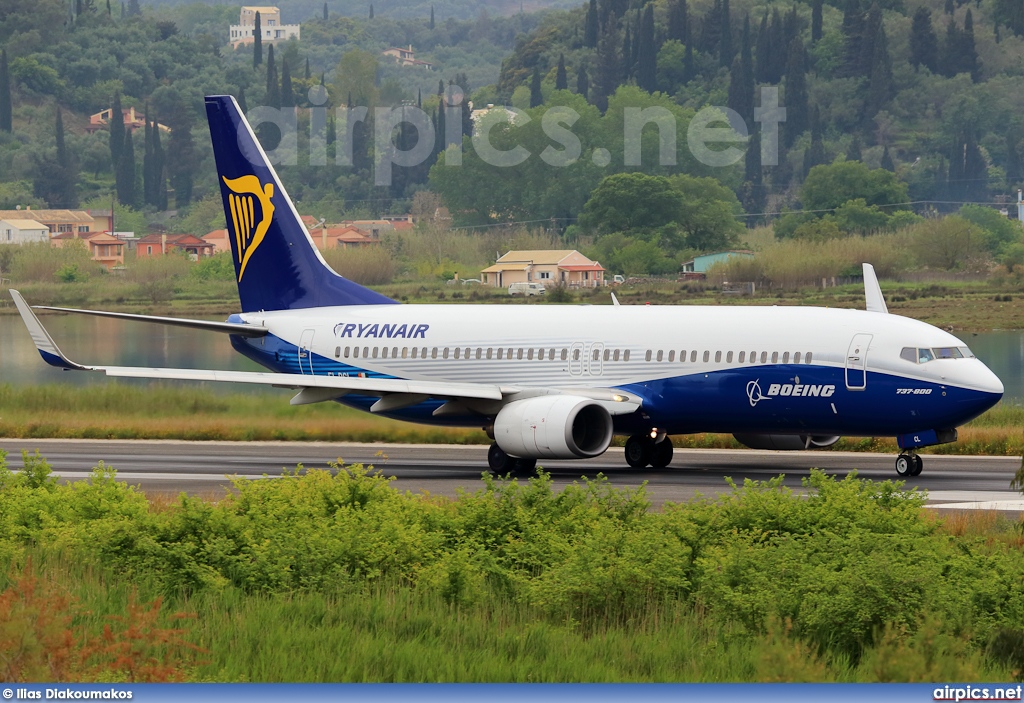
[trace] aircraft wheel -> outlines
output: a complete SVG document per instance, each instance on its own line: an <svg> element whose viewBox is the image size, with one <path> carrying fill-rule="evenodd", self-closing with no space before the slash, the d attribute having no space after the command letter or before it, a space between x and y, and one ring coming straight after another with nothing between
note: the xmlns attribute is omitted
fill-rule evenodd
<svg viewBox="0 0 1024 703"><path fill-rule="evenodd" d="M919 455L913 455L913 469L911 475L913 477L920 475L923 469L923 458Z"/></svg>
<svg viewBox="0 0 1024 703"><path fill-rule="evenodd" d="M650 465L654 468L665 468L670 464L673 454L673 447L671 439L667 437L661 442L654 444L651 452Z"/></svg>
<svg viewBox="0 0 1024 703"><path fill-rule="evenodd" d="M645 435L634 435L629 438L625 445L625 458L627 463L630 467L640 469L650 465L654 446L650 438Z"/></svg>
<svg viewBox="0 0 1024 703"><path fill-rule="evenodd" d="M537 459L518 458L514 460L514 464L512 470L514 475L518 477L527 478L534 476L536 472Z"/></svg>
<svg viewBox="0 0 1024 703"><path fill-rule="evenodd" d="M901 478L912 477L916 463L913 455L904 453L898 456L895 463L896 472Z"/></svg>
<svg viewBox="0 0 1024 703"><path fill-rule="evenodd" d="M490 470L499 475L506 475L514 470L517 460L509 455L499 447L498 443L492 443L488 451L488 463Z"/></svg>

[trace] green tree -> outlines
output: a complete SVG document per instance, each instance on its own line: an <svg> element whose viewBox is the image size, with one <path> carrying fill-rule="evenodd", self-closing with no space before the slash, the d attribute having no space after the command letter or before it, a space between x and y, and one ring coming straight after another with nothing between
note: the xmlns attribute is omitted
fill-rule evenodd
<svg viewBox="0 0 1024 703"><path fill-rule="evenodd" d="M281 77L281 84L280 93L281 107L288 108L295 107L295 99L290 70L288 61L285 58L282 62Z"/></svg>
<svg viewBox="0 0 1024 703"><path fill-rule="evenodd" d="M125 140L115 174L115 182L118 200L122 203L136 207L136 165L131 130L125 132Z"/></svg>
<svg viewBox="0 0 1024 703"><path fill-rule="evenodd" d="M332 86L332 94L338 96L348 96L352 105L368 107L371 111L378 104L378 91L376 85L378 62L375 55L361 49L354 49L343 54L335 71L335 76Z"/></svg>
<svg viewBox="0 0 1024 703"><path fill-rule="evenodd" d="M709 251L726 248L735 244L744 227L736 217L743 211L734 193L714 178L678 174L670 177L671 184L683 196L683 207L676 221L685 237L685 246L702 251Z"/></svg>
<svg viewBox="0 0 1024 703"><path fill-rule="evenodd" d="M986 245L990 252L998 254L1012 246L1021 243L1024 233L1020 221L1009 219L993 208L972 204L968 204L961 207L958 213L960 217L984 230L988 235Z"/></svg>
<svg viewBox="0 0 1024 703"><path fill-rule="evenodd" d="M591 194L579 219L579 226L585 230L599 235L617 232L629 234L650 233L678 220L684 204L682 192L673 185L668 177L647 175L642 172L612 174L603 179Z"/></svg>
<svg viewBox="0 0 1024 703"><path fill-rule="evenodd" d="M673 39L665 41L657 55L657 64L656 68L657 84L660 89L670 94L675 94L685 84L687 77L685 73L685 63L686 47L679 41Z"/></svg>
<svg viewBox="0 0 1024 703"><path fill-rule="evenodd" d="M543 97L541 87L541 79L539 67L535 65L530 84L530 107L533 108L543 104Z"/></svg>
<svg viewBox="0 0 1024 703"><path fill-rule="evenodd" d="M666 29L667 39L676 41L682 44L686 41L687 33L688 11L686 0L670 0L669 5L667 28Z"/></svg>
<svg viewBox="0 0 1024 703"><path fill-rule="evenodd" d="M805 50L802 42L797 36L790 45L786 76L785 96L786 104L786 120L783 132L786 146L792 146L796 139L809 127L808 94L806 79Z"/></svg>
<svg viewBox="0 0 1024 703"><path fill-rule="evenodd" d="M874 205L868 206L864 198L856 198L848 201L836 209L834 213L834 218L838 228L847 233L866 234L882 230L887 227L889 220L889 215Z"/></svg>
<svg viewBox="0 0 1024 703"><path fill-rule="evenodd" d="M435 29L435 19L434 8L431 4L430 11L429 27L430 31Z"/></svg>
<svg viewBox="0 0 1024 703"><path fill-rule="evenodd" d="M255 14L253 29L253 35L254 39L253 46L253 67L258 68L263 62L262 39L261 14L258 10Z"/></svg>
<svg viewBox="0 0 1024 703"><path fill-rule="evenodd" d="M9 77L6 47L0 53L0 131L11 132L13 128L12 113L12 100Z"/></svg>
<svg viewBox="0 0 1024 703"><path fill-rule="evenodd" d="M892 158L887 145L884 148L880 164L881 168L894 173L896 172L895 164Z"/></svg>
<svg viewBox="0 0 1024 703"><path fill-rule="evenodd" d="M55 150L36 157L33 184L33 191L35 196L44 200L51 208L74 208L78 206L77 186L78 172L76 160L66 147L62 113L58 106L55 116Z"/></svg>
<svg viewBox="0 0 1024 703"><path fill-rule="evenodd" d="M821 40L823 36L823 0L813 0L812 7L811 34L811 39L812 45Z"/></svg>
<svg viewBox="0 0 1024 703"><path fill-rule="evenodd" d="M653 3L648 3L644 8L638 36L639 45L637 55L637 85L641 88L652 93L657 90L656 71L656 56L657 46L655 40L655 33L653 9Z"/></svg>
<svg viewBox="0 0 1024 703"><path fill-rule="evenodd" d="M599 32L599 24L597 8L597 0L589 0L585 21L584 37L583 42L586 47L593 48L597 47Z"/></svg>
<svg viewBox="0 0 1024 703"><path fill-rule="evenodd" d="M110 109L110 117L108 121L109 135L109 145L113 172L117 174L117 168L124 143L126 130L125 129L122 109L121 104L120 93L115 91Z"/></svg>
<svg viewBox="0 0 1024 703"><path fill-rule="evenodd" d="M980 79L980 64L976 48L973 27L973 17L971 9L968 8L965 15L964 22L964 28L961 34L961 43L960 54L962 62L959 70L970 74L973 82L978 82Z"/></svg>
<svg viewBox="0 0 1024 703"><path fill-rule="evenodd" d="M730 5L729 0L721 0L721 17L719 25L720 29L718 50L719 58L719 66L724 67L729 67L733 61L734 55L734 47L732 37Z"/></svg>
<svg viewBox="0 0 1024 703"><path fill-rule="evenodd" d="M938 39L932 24L930 11L926 6L921 6L915 11L912 22L910 40L910 61L916 71L922 65L935 74L938 70Z"/></svg>
<svg viewBox="0 0 1024 703"><path fill-rule="evenodd" d="M607 107L608 98L615 90L620 82L621 65L618 53L618 21L611 15L604 27L598 42L596 61L597 65L591 92L591 101L603 112Z"/></svg>
<svg viewBox="0 0 1024 703"><path fill-rule="evenodd" d="M280 108L282 105L279 78L275 62L274 44L271 44L268 49L266 65L266 81L265 102L269 107Z"/></svg>
<svg viewBox="0 0 1024 703"><path fill-rule="evenodd" d="M577 70L576 83L576 92L585 99L588 99L589 93L589 82L585 66L581 63Z"/></svg>
<svg viewBox="0 0 1024 703"><path fill-rule="evenodd" d="M959 216L950 216L941 219L924 221L914 228L912 246L918 260L926 266L950 270L964 268L978 259L984 250L986 234L981 228Z"/></svg>
<svg viewBox="0 0 1024 703"><path fill-rule="evenodd" d="M891 64L884 27L879 24L873 43L873 60L871 66L869 84L864 113L865 121L870 122L878 112L886 106L893 96L895 90Z"/></svg>
<svg viewBox="0 0 1024 703"><path fill-rule="evenodd" d="M564 90L568 89L567 75L564 58L564 54L560 53L556 71L555 88L557 90Z"/></svg>
<svg viewBox="0 0 1024 703"><path fill-rule="evenodd" d="M898 180L895 174L880 168L871 170L860 161L840 161L835 163L815 166L810 171L801 189L801 202L805 210L813 211L834 209L851 199L864 198L866 205L894 205L908 202L907 185Z"/></svg>

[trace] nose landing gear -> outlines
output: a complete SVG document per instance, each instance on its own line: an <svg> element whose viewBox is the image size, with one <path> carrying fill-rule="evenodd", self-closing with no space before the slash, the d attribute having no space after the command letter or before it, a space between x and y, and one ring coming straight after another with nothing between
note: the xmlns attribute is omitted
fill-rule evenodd
<svg viewBox="0 0 1024 703"><path fill-rule="evenodd" d="M919 476L923 469L923 461L921 457L913 452L903 452L897 458L895 464L896 472L902 478Z"/></svg>

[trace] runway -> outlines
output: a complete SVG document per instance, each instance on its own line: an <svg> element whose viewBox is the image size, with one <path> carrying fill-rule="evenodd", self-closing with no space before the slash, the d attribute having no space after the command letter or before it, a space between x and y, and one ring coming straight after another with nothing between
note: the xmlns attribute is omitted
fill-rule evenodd
<svg viewBox="0 0 1024 703"><path fill-rule="evenodd" d="M66 480L83 480L100 460L117 470L119 478L148 492L218 496L231 488L230 475L251 479L278 475L300 463L306 468L327 468L329 462L340 460L346 464L370 464L394 479L396 489L455 497L459 489L473 491L481 487L480 477L486 466L486 446L263 442L222 442L74 440L24 440L0 439L0 449L8 450L8 468L21 469L21 451L37 451L49 461L56 474ZM677 449L670 467L637 471L626 466L621 448L612 448L605 455L587 461L539 461L559 488L583 477L592 478L603 472L616 487L637 487L646 481L648 496L654 505L692 500L698 494L709 496L727 492L726 476L739 484L748 478L762 481L784 473L786 485L798 490L813 466L840 478L855 470L862 477L877 480L896 479L893 455L843 452L777 452L750 450ZM924 472L906 485L928 491L930 506L940 508L974 508L1024 512L1024 496L1008 487L1021 463L1021 457L925 456Z"/></svg>

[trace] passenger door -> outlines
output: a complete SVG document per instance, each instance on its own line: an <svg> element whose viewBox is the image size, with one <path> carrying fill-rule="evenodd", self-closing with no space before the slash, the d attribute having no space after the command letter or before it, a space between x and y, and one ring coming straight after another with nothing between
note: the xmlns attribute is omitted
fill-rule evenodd
<svg viewBox="0 0 1024 703"><path fill-rule="evenodd" d="M872 335L860 333L854 336L849 347L846 360L846 386L848 390L860 391L866 389L866 375L867 355Z"/></svg>
<svg viewBox="0 0 1024 703"><path fill-rule="evenodd" d="M315 330L311 329L307 329L302 332L298 349L298 362L300 373L304 375L314 375L313 369L311 348Z"/></svg>

